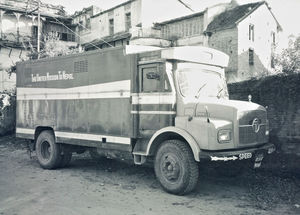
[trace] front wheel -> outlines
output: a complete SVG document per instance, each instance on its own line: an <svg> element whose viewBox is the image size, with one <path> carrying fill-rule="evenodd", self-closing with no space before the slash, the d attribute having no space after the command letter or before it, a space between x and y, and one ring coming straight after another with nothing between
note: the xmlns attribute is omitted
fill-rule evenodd
<svg viewBox="0 0 300 215"><path fill-rule="evenodd" d="M54 135L52 131L46 130L47 131L42 131L39 135L36 142L36 152L38 161L42 168L47 169L52 169L56 168L60 165L62 157L61 154L61 149L60 145L55 142L55 140Z"/></svg>
<svg viewBox="0 0 300 215"><path fill-rule="evenodd" d="M181 195L186 194L194 190L197 184L199 175L199 170L197 162L194 159L193 153L187 144L181 141L177 140L170 140L163 142L156 153L154 167L156 176L163 188L165 190L170 193Z"/></svg>

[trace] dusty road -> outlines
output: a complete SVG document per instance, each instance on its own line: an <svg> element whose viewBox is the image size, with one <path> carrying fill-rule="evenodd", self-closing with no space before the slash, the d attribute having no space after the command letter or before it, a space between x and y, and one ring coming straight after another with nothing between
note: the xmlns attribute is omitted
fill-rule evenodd
<svg viewBox="0 0 300 215"><path fill-rule="evenodd" d="M222 177L210 168L201 167L200 178L196 192L186 196L176 196L165 193L156 181L153 169L145 167L140 167L117 161L105 159L100 162L92 160L87 154L73 156L70 166L64 169L52 170L44 170L40 168L35 158L30 159L22 141L17 141L11 136L0 138L0 215L26 215L30 214L47 215L57 215L64 214L68 215L109 214L126 214L130 215L151 214L188 214L205 214L237 215L256 214L300 214L300 189L299 174L296 178L293 174L273 174L266 170L254 171L245 171L237 177Z"/></svg>

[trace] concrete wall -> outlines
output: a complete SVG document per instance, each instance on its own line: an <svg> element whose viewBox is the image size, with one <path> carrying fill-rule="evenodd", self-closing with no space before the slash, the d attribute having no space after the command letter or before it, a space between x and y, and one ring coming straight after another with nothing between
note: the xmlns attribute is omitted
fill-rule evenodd
<svg viewBox="0 0 300 215"><path fill-rule="evenodd" d="M237 78L238 62L238 32L237 28L231 28L233 29L222 30L224 31L219 31L213 34L212 35L208 40L208 46L212 48L214 48L221 51L225 53L230 56L229 63L229 64L225 71L226 73L227 82L232 83L230 82L235 82L237 81L236 76Z"/></svg>
<svg viewBox="0 0 300 215"><path fill-rule="evenodd" d="M278 37L277 30L277 24L274 18L265 4L257 9L251 14L243 20L238 24L238 57L238 73L237 80L244 80L248 79L252 77L259 77L268 73L272 70L271 66L272 44L272 32L276 33L276 37ZM249 50L250 48L254 50L255 57L254 61L254 65L249 65ZM249 26L250 24L254 25L254 41L249 40Z"/></svg>
<svg viewBox="0 0 300 215"><path fill-rule="evenodd" d="M291 153L300 156L300 80L300 74L294 74L296 75L284 76L270 76L263 79L256 80L252 80L231 84L228 85L230 99L244 100L248 101L248 95L252 94L252 101L264 106L268 106L268 117L270 124L270 142L275 143L279 150L285 153Z"/></svg>

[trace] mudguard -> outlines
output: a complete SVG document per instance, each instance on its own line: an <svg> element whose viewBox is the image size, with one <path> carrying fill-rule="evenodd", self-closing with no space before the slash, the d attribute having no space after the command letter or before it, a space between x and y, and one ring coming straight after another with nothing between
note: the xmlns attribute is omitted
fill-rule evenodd
<svg viewBox="0 0 300 215"><path fill-rule="evenodd" d="M166 127L155 132L153 136L151 138L148 144L146 152L146 156L150 154L150 151L153 144L157 139L159 137L161 137L161 135L166 134L171 132L172 133L180 136L184 139L186 140L186 141L189 145L193 153L194 157L195 160L199 162L200 160L199 155L201 150L200 149L197 143L193 137L186 131L180 128L171 126L170 127Z"/></svg>

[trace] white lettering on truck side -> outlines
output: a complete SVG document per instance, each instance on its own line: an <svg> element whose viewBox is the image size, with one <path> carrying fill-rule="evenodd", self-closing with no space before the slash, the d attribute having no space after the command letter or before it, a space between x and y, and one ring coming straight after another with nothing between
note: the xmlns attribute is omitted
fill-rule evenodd
<svg viewBox="0 0 300 215"><path fill-rule="evenodd" d="M57 72L58 74L53 75L48 72L45 74L47 75L31 74L31 81L34 82L43 82L47 81L64 80L74 80L73 73L66 73L66 71L59 71Z"/></svg>

